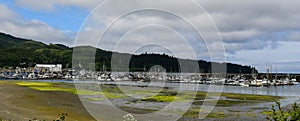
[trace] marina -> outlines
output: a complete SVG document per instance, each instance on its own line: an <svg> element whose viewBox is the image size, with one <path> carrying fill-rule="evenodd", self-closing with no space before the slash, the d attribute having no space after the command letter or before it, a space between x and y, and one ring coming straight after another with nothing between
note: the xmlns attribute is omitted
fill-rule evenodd
<svg viewBox="0 0 300 121"><path fill-rule="evenodd" d="M142 82L157 82L180 83L207 84L216 85L227 85L231 86L252 87L258 87L281 86L285 86L298 85L300 75L294 74L287 74L278 76L277 74L237 74L199 73L174 73L152 72L104 72L88 71L84 70L76 71L73 69L66 69L50 70L46 68L37 68L25 69L16 68L18 69L2 70L0 72L0 79L7 80L70 80L68 81L76 80L93 80L101 82L108 82L112 81L119 82L125 81Z"/></svg>

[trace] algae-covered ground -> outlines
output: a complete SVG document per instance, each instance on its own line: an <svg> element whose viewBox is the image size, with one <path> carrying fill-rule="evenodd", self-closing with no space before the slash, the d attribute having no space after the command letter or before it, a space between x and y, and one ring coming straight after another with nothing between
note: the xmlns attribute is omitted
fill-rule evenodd
<svg viewBox="0 0 300 121"><path fill-rule="evenodd" d="M11 81L7 82L3 81L0 81L0 84L6 84L15 85L28 88L34 90L44 92L63 92L76 95L80 95L84 100L92 102L96 104L100 104L107 99L122 110L131 113L143 114L157 111L172 102L183 103L193 99L192 104L189 108L187 112L181 111L171 111L167 113L173 113L177 115L184 115L180 120L184 120L197 119L201 111L201 107L205 101L210 103L215 104L215 109L211 113L207 115L207 119L218 119L235 118L254 117L266 115L266 110L269 109L267 105L260 107L256 107L257 105L262 104L268 104L284 98L277 96L255 95L245 94L223 93L221 95L218 93L210 93L208 97L206 92L194 92L186 91L178 93L177 91L170 89L163 88L163 89L153 87L149 88L145 87L140 87L113 85L88 84L84 85L75 86L71 83L63 83L41 82L17 81Z"/></svg>

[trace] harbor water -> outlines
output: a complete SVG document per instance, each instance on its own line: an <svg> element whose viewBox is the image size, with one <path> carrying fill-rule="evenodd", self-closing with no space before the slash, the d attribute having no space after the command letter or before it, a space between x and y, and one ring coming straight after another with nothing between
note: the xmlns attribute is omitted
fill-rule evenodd
<svg viewBox="0 0 300 121"><path fill-rule="evenodd" d="M230 93L249 94L262 95L283 96L295 96L300 97L300 85L286 86L280 86L260 87L245 87L239 86L219 85L198 84L186 83L172 83L164 82L166 83L160 82L149 82L151 83L145 82L138 82L126 81L112 82L108 82L88 81L80 81L60 80L27 80L25 81L45 82L54 82L75 83L85 83L106 84L114 84L118 85L131 86L152 87L156 87L167 88L175 90L197 91L204 91L217 92Z"/></svg>

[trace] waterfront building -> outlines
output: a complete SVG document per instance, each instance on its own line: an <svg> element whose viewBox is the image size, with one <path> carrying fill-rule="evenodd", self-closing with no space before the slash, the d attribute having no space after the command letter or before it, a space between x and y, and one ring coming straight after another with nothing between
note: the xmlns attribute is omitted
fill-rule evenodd
<svg viewBox="0 0 300 121"><path fill-rule="evenodd" d="M36 64L35 69L36 69L40 72L48 72L46 71L53 72L61 72L62 70L62 64L55 64L57 65L53 64Z"/></svg>

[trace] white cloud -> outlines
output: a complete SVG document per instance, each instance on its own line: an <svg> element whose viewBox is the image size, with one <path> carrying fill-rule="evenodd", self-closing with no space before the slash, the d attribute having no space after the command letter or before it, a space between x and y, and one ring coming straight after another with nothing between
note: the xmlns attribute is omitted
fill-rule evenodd
<svg viewBox="0 0 300 121"><path fill-rule="evenodd" d="M300 42L300 31L290 31L292 32L288 32L285 37L286 40L284 41L295 41Z"/></svg>
<svg viewBox="0 0 300 121"><path fill-rule="evenodd" d="M241 31L235 31L225 32L221 33L221 35L223 39L224 40L228 42L238 42L245 41L245 40L256 36L262 34L261 32L254 30L243 30Z"/></svg>
<svg viewBox="0 0 300 121"><path fill-rule="evenodd" d="M0 16L0 20L3 20L1 21L6 20L12 20L18 18L19 16L13 11L4 4L0 4L0 9L1 13Z"/></svg>
<svg viewBox="0 0 300 121"><path fill-rule="evenodd" d="M6 6L2 4L0 4L0 11L4 13L0 15L0 23L1 29L0 27L0 32L6 33L15 36L27 39L31 39L39 41L46 43L61 43L69 45L73 45L71 39L67 36L65 34L62 30L59 30L52 27L43 22L36 20L23 20L21 16L17 14L12 10Z"/></svg>
<svg viewBox="0 0 300 121"><path fill-rule="evenodd" d="M196 0L212 17L220 31L226 41L243 41L251 39L261 35L273 34L274 32L300 28L300 9L298 6L300 3L298 0L289 0L288 2L280 0L267 1L253 0L242 1L238 0L229 0L225 1L215 0ZM189 3L190 2L179 0L171 0L151 1L143 0L121 1L115 0L117 3L110 6L101 6L101 8L109 7L110 9L105 14L99 15L94 16L97 21L100 17L105 19L104 24L108 25L116 15L121 11L126 9L121 8L136 8L136 6L144 6L150 8L153 6L156 6L164 8L167 10L175 10L182 13L184 12L189 14L190 17L196 21L204 28L206 28L207 23L203 17L201 12L196 9L193 9ZM68 7L72 6L90 9L92 9L104 1L102 0L88 0L84 1L80 0L46 0L39 2L35 0L16 0L17 4L35 9L44 10L51 10L55 9L59 6ZM137 19L133 21L125 21L125 24L129 24L132 22L139 22L139 20L143 20L152 19L148 16L143 16L142 14L136 17L144 19ZM162 18L161 22L168 22L176 24L173 20L168 20L168 18Z"/></svg>
<svg viewBox="0 0 300 121"><path fill-rule="evenodd" d="M16 0L16 3L21 6L25 6L36 10L53 10L60 6L65 7L79 7L84 8L90 10L97 6L100 3L104 1L102 0L44 0L40 1L32 0Z"/></svg>
<svg viewBox="0 0 300 121"><path fill-rule="evenodd" d="M300 11L300 0L291 0L287 1L279 0L266 1L256 0L228 0L224 1L218 0L195 0L208 12L220 33L212 32L209 24L210 22L206 14L197 9L187 1L183 0L162 0L158 1L140 0L133 0L129 1L123 0L112 0L118 2L109 6L101 6L91 17L88 21L88 25L84 26L79 38L83 44L96 46L99 41L93 41L93 38L99 38L101 32L103 32L120 13L128 12L130 8L134 9L143 6L146 8L165 8L165 10L173 10L179 13L184 13L187 15L176 17L162 12L152 14L146 11L137 12L122 18L113 24L110 32L105 39L103 48L107 49L111 49L114 44L127 32L137 26L147 24L157 24L169 26L187 38L200 59L209 57L209 54L218 55L218 52L222 52L222 44L213 40L204 40L210 42L211 47L215 48L212 53L208 53L205 43L201 39L197 38L194 34L180 18L181 17L193 21L195 26L200 27L203 35L214 36L220 34L223 39L227 54L231 56L230 59L234 60L233 55L237 59L238 57L241 61L248 62L242 58L250 58L252 62L267 60L274 57L263 55L270 51L287 56L292 48L287 46L294 46L291 44L282 44L286 42L291 42L295 45L299 44L300 40ZM98 4L103 2L103 0L46 0L42 1L30 0L16 0L17 5L28 7L37 10L59 10L60 7L78 7L90 10L97 6ZM18 28L17 26L23 26L24 30L32 31L21 36L29 35L37 38L38 35L50 36L46 33L55 33L54 39L67 39L61 31L48 26L46 23L38 24L31 21L24 21L22 22L8 22L9 24L3 26L10 29L6 31L13 32L14 25ZM170 47L176 47L178 52L185 52L180 42L171 42L175 39L169 32L156 30L160 33L154 33L150 31L133 33L132 38L127 38L128 42L124 47L131 48L142 39L154 39L152 35L160 36L158 40L168 40ZM0 18L9 18L14 15L7 11L8 15L0 15ZM50 41L49 38L40 38L41 40ZM36 25L40 27L34 28L30 25ZM45 33L37 34L40 31L45 31ZM299 57L294 57L294 60L300 59ZM40 29L35 31L30 29Z"/></svg>
<svg viewBox="0 0 300 121"><path fill-rule="evenodd" d="M278 42L280 46L278 46L276 50L271 47L266 47L262 49L252 50L244 50L238 51L233 55L231 55L229 59L233 62L235 63L252 65L256 67L260 72L264 72L266 64L270 63L274 66L278 65L278 72L289 72L289 70L293 72L300 72L300 70L298 67L299 61L300 60L298 54L300 53L300 49L299 48L300 44L299 42L291 41L286 42L280 41L282 42ZM293 62L298 62L297 64L292 65ZM285 65L289 65L290 66L285 66ZM266 43L267 45L270 43Z"/></svg>

